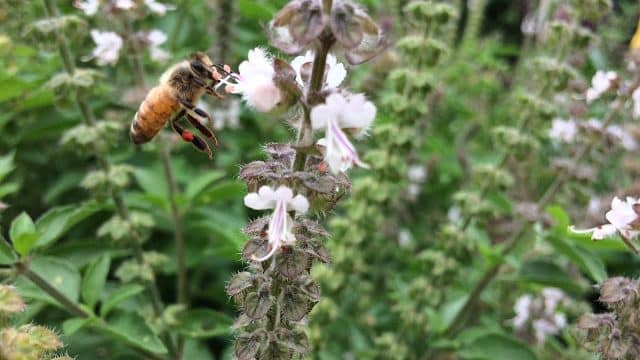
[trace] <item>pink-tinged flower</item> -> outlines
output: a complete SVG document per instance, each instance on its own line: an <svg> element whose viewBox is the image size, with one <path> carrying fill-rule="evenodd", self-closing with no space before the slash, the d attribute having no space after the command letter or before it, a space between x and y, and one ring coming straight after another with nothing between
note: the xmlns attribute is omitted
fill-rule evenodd
<svg viewBox="0 0 640 360"><path fill-rule="evenodd" d="M560 289L555 288L547 287L549 288L544 288L541 292L542 297L544 302L544 310L547 314L551 314L555 312L556 308L565 298L565 294Z"/></svg>
<svg viewBox="0 0 640 360"><path fill-rule="evenodd" d="M239 80L238 84L234 86L233 92L242 94L244 101L250 106L261 112L270 112L279 104L283 97L281 92L274 82L275 70L273 64L273 60L263 48L256 48L249 51L248 60L242 62L239 67Z"/></svg>
<svg viewBox="0 0 640 360"><path fill-rule="evenodd" d="M98 10L100 5L100 1L98 0L92 0L80 1L76 0L73 4L77 9L81 10L84 14L88 16L92 16L96 14Z"/></svg>
<svg viewBox="0 0 640 360"><path fill-rule="evenodd" d="M244 201L245 206L257 210L274 209L270 219L267 232L270 249L267 255L261 258L252 258L256 261L263 261L271 257L280 248L284 245L293 245L296 239L294 235L291 231L293 225L293 221L288 212L293 211L300 214L307 213L309 206L309 202L303 195L299 194L294 197L292 190L284 185L275 190L269 186L262 186L257 193L251 193L245 196Z"/></svg>
<svg viewBox="0 0 640 360"><path fill-rule="evenodd" d="M346 96L339 93L334 93L327 98L324 104L316 106L311 112L312 127L316 130L325 129L325 137L319 140L318 144L325 147L325 160L333 174L344 172L354 165L365 168L369 167L360 160L356 150L343 129L347 129L356 135L361 135L369 128L376 115L376 107L361 94Z"/></svg>
<svg viewBox="0 0 640 360"><path fill-rule="evenodd" d="M114 3L115 7L122 10L130 10L136 7L136 5L134 1L130 0L116 0Z"/></svg>
<svg viewBox="0 0 640 360"><path fill-rule="evenodd" d="M123 42L122 38L117 33L108 31L91 30L91 36L96 45L90 56L85 58L85 60L96 59L97 64L101 66L107 65L115 65L118 61L120 49L122 48Z"/></svg>
<svg viewBox="0 0 640 360"><path fill-rule="evenodd" d="M167 41L167 35L163 32L159 30L155 29L147 33L147 40L150 45L150 56L152 60L159 62L165 62L170 59L170 54L165 50L159 47Z"/></svg>
<svg viewBox="0 0 640 360"><path fill-rule="evenodd" d="M165 15L167 11L175 10L176 8L175 6L162 3L158 2L155 0L144 0L145 5L149 8L150 11L161 16Z"/></svg>
<svg viewBox="0 0 640 360"><path fill-rule="evenodd" d="M614 71L610 71L606 72L601 70L598 70L592 79L591 86L586 93L586 99L588 103L589 103L595 100L610 89L616 79L617 81L617 75Z"/></svg>
<svg viewBox="0 0 640 360"><path fill-rule="evenodd" d="M626 131L622 126L618 125L611 125L606 128L607 135L608 134L619 141L621 146L628 151L632 151L637 149L637 143L633 136Z"/></svg>
<svg viewBox="0 0 640 360"><path fill-rule="evenodd" d="M574 141L578 132L578 126L574 120L565 120L557 118L553 120L551 129L549 131L549 137L563 142L570 143Z"/></svg>
<svg viewBox="0 0 640 360"><path fill-rule="evenodd" d="M9 205L1 201L0 202L0 212L4 211L5 210L9 207Z"/></svg>
<svg viewBox="0 0 640 360"><path fill-rule="evenodd" d="M347 74L345 66L342 63L338 63L336 57L330 53L327 57L324 87L328 89L335 89L343 82ZM304 55L296 57L291 63L291 65L296 72L296 80L303 87L307 85L310 79L314 58L314 53L311 51L307 51Z"/></svg>
<svg viewBox="0 0 640 360"><path fill-rule="evenodd" d="M578 233L592 233L592 240L599 240L613 236L617 233L628 239L633 238L640 234L640 230L636 229L636 222L639 216L640 204L637 199L628 196L625 201L620 200L617 196L612 201L610 210L604 216L609 223L605 224L589 229L580 230L570 227L571 231Z"/></svg>
<svg viewBox="0 0 640 360"><path fill-rule="evenodd" d="M534 320L532 324L537 342L540 344L544 343L547 336L551 335L555 335L559 333L566 325L566 318L564 314L557 313L549 317L539 318L541 319Z"/></svg>

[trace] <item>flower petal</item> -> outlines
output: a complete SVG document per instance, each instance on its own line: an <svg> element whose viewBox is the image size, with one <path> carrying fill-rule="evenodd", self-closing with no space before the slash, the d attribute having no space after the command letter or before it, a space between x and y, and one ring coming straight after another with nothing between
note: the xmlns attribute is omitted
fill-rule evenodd
<svg viewBox="0 0 640 360"><path fill-rule="evenodd" d="M300 194L297 194L288 204L288 206L291 210L295 211L300 214L303 214L307 212L309 208L309 203L306 197Z"/></svg>

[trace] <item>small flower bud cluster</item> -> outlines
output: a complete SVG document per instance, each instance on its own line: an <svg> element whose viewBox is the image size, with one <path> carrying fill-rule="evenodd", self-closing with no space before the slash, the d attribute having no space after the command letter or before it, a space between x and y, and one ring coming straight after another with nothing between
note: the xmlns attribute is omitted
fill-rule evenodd
<svg viewBox="0 0 640 360"><path fill-rule="evenodd" d="M141 242L145 242L148 238L150 232L154 225L154 220L149 214L133 211L127 220L122 219L119 215L115 215L101 225L96 234L101 237L107 237L116 242L128 240L131 240L131 233L137 233Z"/></svg>
<svg viewBox="0 0 640 360"><path fill-rule="evenodd" d="M65 356L59 357L54 356L54 351L58 350L64 346L55 332L45 327L28 324L15 327L10 327L0 328L0 359L12 360L33 359L53 360L56 359L71 359ZM0 284L0 321L25 310L26 306L22 298L14 287Z"/></svg>
<svg viewBox="0 0 640 360"><path fill-rule="evenodd" d="M586 313L579 319L577 327L584 331L582 342L588 349L597 353L603 360L624 359L635 359L640 358L640 299L638 295L640 288L640 280L634 280L622 277L615 277L606 280L600 287L600 294L599 301L603 303L609 311L608 313Z"/></svg>
<svg viewBox="0 0 640 360"><path fill-rule="evenodd" d="M243 199L246 207L259 211L268 211L267 215L254 220L243 230L249 239L242 251L242 257L249 265L246 271L239 272L228 282L227 291L242 312L234 326L238 333L234 352L238 359L278 359L302 356L311 349L303 326L307 315L320 299L320 288L311 276L312 267L316 262L329 263L329 255L323 243L328 234L321 225L307 217L309 213L319 214L332 210L352 185L344 172L355 166L368 169L368 164L361 160L352 140L364 136L375 118L377 108L362 94L352 93L340 87L347 74L345 66L338 61L336 55L344 55L349 62L358 63L369 59L386 47L384 33L359 6L350 1L292 0L280 11L270 25L273 45L288 54L304 53L289 62L273 57L263 47L250 50L247 60L239 64L238 83L227 87L232 92L242 95L243 100L254 110L271 114L294 114L289 124L299 130L296 144L270 144L264 147L269 159L248 163L240 170L240 178L247 183L249 194Z"/></svg>
<svg viewBox="0 0 640 360"><path fill-rule="evenodd" d="M114 165L110 167L108 171L102 170L96 170L89 172L81 182L81 186L90 192L98 201L103 201L110 197L113 191L120 191L129 185L130 175L133 171L132 167L128 165Z"/></svg>

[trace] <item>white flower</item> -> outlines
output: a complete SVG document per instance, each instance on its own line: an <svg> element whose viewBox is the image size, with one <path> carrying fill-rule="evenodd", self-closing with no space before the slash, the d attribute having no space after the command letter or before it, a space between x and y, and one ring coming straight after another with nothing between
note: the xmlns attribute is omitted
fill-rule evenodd
<svg viewBox="0 0 640 360"><path fill-rule="evenodd" d="M123 40L117 33L108 31L91 30L91 36L96 45L90 57L85 59L91 59L95 58L98 65L103 66L108 64L111 65L115 65L118 60L120 50L123 44Z"/></svg>
<svg viewBox="0 0 640 360"><path fill-rule="evenodd" d="M560 290L556 288L544 288L541 292L542 297L544 301L544 311L548 314L553 314L557 306L565 297L564 293Z"/></svg>
<svg viewBox="0 0 640 360"><path fill-rule="evenodd" d="M576 136L578 132L578 128L576 122L572 120L564 120L557 118L553 120L551 129L549 131L549 137L563 142L570 143L574 141Z"/></svg>
<svg viewBox="0 0 640 360"><path fill-rule="evenodd" d="M637 144L633 136L624 130L621 126L617 125L612 125L606 128L607 133L613 137L618 139L623 148L629 151L637 150Z"/></svg>
<svg viewBox="0 0 640 360"><path fill-rule="evenodd" d="M637 199L628 196L625 201L620 200L617 196L612 201L610 210L604 216L609 223L605 224L589 229L580 230L570 227L571 231L578 233L592 233L592 240L599 240L613 236L617 233L628 239L633 238L640 234L640 230L635 229L634 223L638 218L638 213L636 209L640 204Z"/></svg>
<svg viewBox="0 0 640 360"><path fill-rule="evenodd" d="M144 0L145 5L149 8L150 11L157 14L161 16L165 15L167 11L174 10L176 9L176 7L171 5L167 5L162 3L160 3L155 0Z"/></svg>
<svg viewBox="0 0 640 360"><path fill-rule="evenodd" d="M531 307L533 299L529 293L518 298L514 306L514 311L516 315L512 320L513 326L517 329L521 329L525 325L531 314Z"/></svg>
<svg viewBox="0 0 640 360"><path fill-rule="evenodd" d="M96 14L99 8L100 4L99 0L88 0L84 1L75 1L74 3L74 7L75 7L83 12L84 12L84 14L88 16L92 16Z"/></svg>
<svg viewBox="0 0 640 360"><path fill-rule="evenodd" d="M634 118L636 118L640 117L640 88L638 88L632 93L633 105L633 111L632 113Z"/></svg>
<svg viewBox="0 0 640 360"><path fill-rule="evenodd" d="M338 87L344 80L347 74L345 66L341 63L338 63L336 58L333 54L328 54L326 62L325 88L334 89ZM296 79L299 84L304 87L305 83L302 77L303 66L305 67L304 71L307 72L309 77L311 74L314 57L314 53L311 51L307 51L304 55L296 57L291 63L291 65L296 72Z"/></svg>
<svg viewBox="0 0 640 360"><path fill-rule="evenodd" d="M326 102L313 108L310 115L313 129L317 130L325 129L325 137L319 140L318 144L325 147L325 159L332 173L336 174L347 170L355 165L365 168L369 167L360 160L355 148L342 129L349 129L357 135L363 134L373 121L376 114L376 107L361 94L353 95L346 97L338 92L327 97Z"/></svg>
<svg viewBox="0 0 640 360"><path fill-rule="evenodd" d="M274 82L275 71L273 65L273 61L263 48L256 48L249 51L248 60L242 62L239 67L239 80L233 91L235 93L241 93L245 102L260 112L268 112L274 109L277 104L282 100L282 95L279 89Z"/></svg>
<svg viewBox="0 0 640 360"><path fill-rule="evenodd" d="M407 176L408 176L409 181L413 182L414 183L423 183L426 179L427 175L427 171L425 166L421 165L413 165L409 167Z"/></svg>
<svg viewBox="0 0 640 360"><path fill-rule="evenodd" d="M558 334L560 330L566 326L566 317L562 314L558 313L549 318L547 317L535 320L532 325L534 330L536 339L539 344L543 343L548 335L553 335Z"/></svg>
<svg viewBox="0 0 640 360"><path fill-rule="evenodd" d="M136 6L135 2L131 0L116 0L114 4L115 6L116 7L123 10L129 10L135 8Z"/></svg>
<svg viewBox="0 0 640 360"><path fill-rule="evenodd" d="M588 103L589 103L600 97L601 95L610 89L612 84L617 78L617 74L613 71L605 72L601 70L598 70L592 79L592 83L591 87L587 90L586 95L586 99Z"/></svg>
<svg viewBox="0 0 640 360"><path fill-rule="evenodd" d="M167 41L167 35L163 32L159 30L155 29L147 33L147 40L150 45L150 56L152 60L159 62L165 62L170 59L170 54L165 50L159 47Z"/></svg>
<svg viewBox="0 0 640 360"><path fill-rule="evenodd" d="M601 121L595 118L592 118L588 120L584 125L586 128L597 131L601 131L603 129L603 125Z"/></svg>
<svg viewBox="0 0 640 360"><path fill-rule="evenodd" d="M411 232L407 229L400 229L398 233L398 243L400 247L405 248L410 246L412 242L412 237L413 239Z"/></svg>
<svg viewBox="0 0 640 360"><path fill-rule="evenodd" d="M305 196L299 194L294 197L291 189L285 186L281 186L276 190L268 186L262 186L257 193L251 193L245 196L244 201L245 206L257 210L274 209L269 222L268 229L268 242L270 246L270 251L263 258L254 258L255 261L263 261L271 257L282 245L291 245L296 241L295 237L291 232L293 221L288 213L290 211L294 211L298 213L303 214L307 212L309 207L309 203Z"/></svg>

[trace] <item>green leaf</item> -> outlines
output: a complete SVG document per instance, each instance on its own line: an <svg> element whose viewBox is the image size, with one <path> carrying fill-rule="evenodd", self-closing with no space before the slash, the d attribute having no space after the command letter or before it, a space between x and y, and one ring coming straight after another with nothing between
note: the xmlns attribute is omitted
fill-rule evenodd
<svg viewBox="0 0 640 360"><path fill-rule="evenodd" d="M210 185L214 182L224 177L225 173L221 171L211 171L204 175L196 177L194 180L189 181L185 190L184 195L188 201L192 201L206 189Z"/></svg>
<svg viewBox="0 0 640 360"><path fill-rule="evenodd" d="M166 182L162 173L158 170L136 168L134 172L134 176L136 179L139 186L143 189L145 193L160 196L165 199L168 198L168 191L167 187Z"/></svg>
<svg viewBox="0 0 640 360"><path fill-rule="evenodd" d="M219 184L202 193L197 202L201 204L209 204L226 200L234 199L242 197L246 192L246 186L238 181L234 180L229 180L231 181L226 181Z"/></svg>
<svg viewBox="0 0 640 360"><path fill-rule="evenodd" d="M127 299L140 293L144 291L144 287L140 285L136 284L129 284L123 286L119 288L109 295L109 297L103 301L100 311L101 317L106 317L111 310Z"/></svg>
<svg viewBox="0 0 640 360"><path fill-rule="evenodd" d="M270 20L275 13L276 12L276 8L264 2L253 1L247 0L238 0L238 8L240 13L243 18L250 20L261 20L265 21Z"/></svg>
<svg viewBox="0 0 640 360"><path fill-rule="evenodd" d="M178 331L185 336L193 338L204 338L227 335L231 334L231 327L234 321L228 315L209 309L195 309L186 312L181 318L181 323Z"/></svg>
<svg viewBox="0 0 640 360"><path fill-rule="evenodd" d="M71 336L79 330L84 327L89 323L96 320L93 318L72 318L67 320L62 323L62 327L63 331L66 336Z"/></svg>
<svg viewBox="0 0 640 360"><path fill-rule="evenodd" d="M566 290L566 291L575 294L581 294L585 289L563 269L554 263L542 260L533 260L524 263L520 269L519 278L524 281L535 283L547 286L555 287Z"/></svg>
<svg viewBox="0 0 640 360"><path fill-rule="evenodd" d="M161 341L141 315L133 313L120 313L109 321L108 325L102 327L105 331L118 340L137 348L143 349L150 352L158 354L166 354L167 350Z"/></svg>
<svg viewBox="0 0 640 360"><path fill-rule="evenodd" d="M78 205L70 205L52 208L39 218L36 223L36 226L41 235L36 243L35 247L40 248L52 245L57 240L75 225L101 210L103 206L93 201L89 201Z"/></svg>
<svg viewBox="0 0 640 360"><path fill-rule="evenodd" d="M2 198L6 196L7 195L14 193L19 190L20 187L19 184L11 182L12 183L8 183L0 185L0 198Z"/></svg>
<svg viewBox="0 0 640 360"><path fill-rule="evenodd" d="M506 335L494 333L479 337L464 347L458 353L463 359L484 360L537 360L535 353L525 344L512 337Z"/></svg>
<svg viewBox="0 0 640 360"><path fill-rule="evenodd" d="M14 219L10 228L10 236L14 247L20 255L25 256L31 249L35 243L38 236L35 225L29 215L24 212L22 212L19 216Z"/></svg>
<svg viewBox="0 0 640 360"><path fill-rule="evenodd" d="M80 286L81 280L79 272L67 261L63 259L50 257L41 257L33 260L30 264L31 270L37 274L72 301L77 303L79 296ZM17 281L16 286L20 289L20 293L26 297L43 301L55 305L59 305L58 302L24 277L22 277Z"/></svg>
<svg viewBox="0 0 640 360"><path fill-rule="evenodd" d="M105 254L91 263L90 263L85 272L82 284L81 294L84 301L90 308L93 308L97 302L99 300L105 285L110 266L111 260L108 254Z"/></svg>
<svg viewBox="0 0 640 360"><path fill-rule="evenodd" d="M17 259L17 257L13 251L10 244L8 243L4 237L0 234L0 265L10 265L14 263Z"/></svg>
<svg viewBox="0 0 640 360"><path fill-rule="evenodd" d="M14 160L15 152L12 152L8 154L0 157L0 181L4 179L15 167L14 164Z"/></svg>

